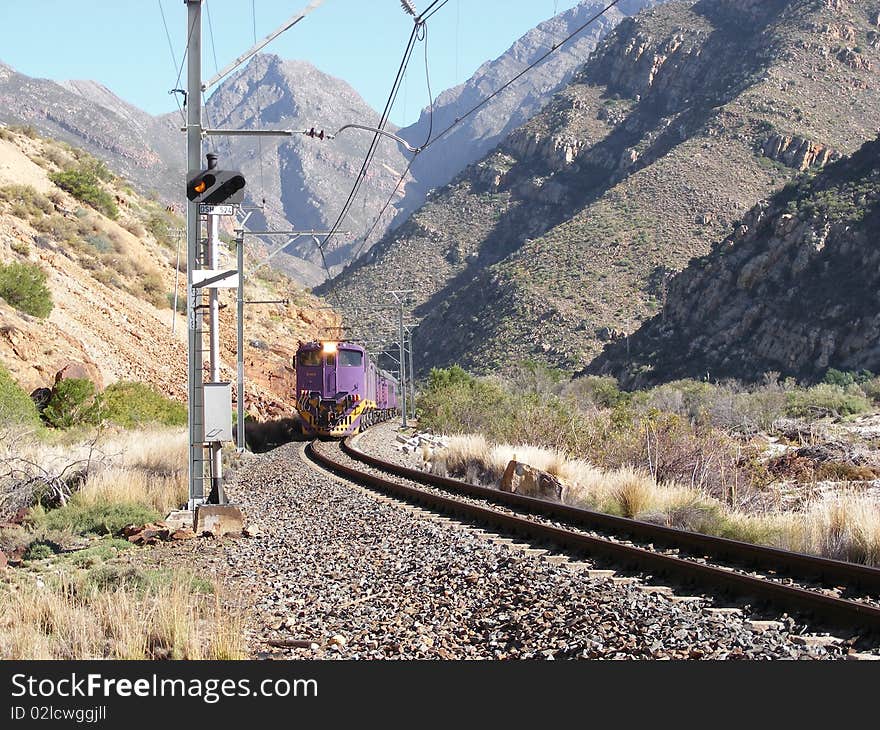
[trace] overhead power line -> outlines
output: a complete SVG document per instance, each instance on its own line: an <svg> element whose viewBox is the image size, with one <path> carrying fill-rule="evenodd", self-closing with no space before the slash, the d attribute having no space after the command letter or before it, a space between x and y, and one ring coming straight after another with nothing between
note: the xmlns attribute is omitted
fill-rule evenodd
<svg viewBox="0 0 880 730"><path fill-rule="evenodd" d="M319 248L324 268L329 279L333 277L327 265L324 251L338 231L349 211L365 178L367 170L375 154L382 132L378 130L374 135L358 174L346 201L334 224L330 227L330 232L324 239ZM379 122L376 129L383 130L388 120L392 108L395 101L410 58L412 54L419 30L419 24L415 23L411 34L409 38L394 81Z"/></svg>
<svg viewBox="0 0 880 730"><path fill-rule="evenodd" d="M509 87L527 73L540 64L561 47L569 42L622 1L614 0L576 29L565 38L555 44L547 51L534 61L528 65L497 89L456 119L436 136L425 144L420 151L429 147L444 136L455 127Z"/></svg>
<svg viewBox="0 0 880 730"><path fill-rule="evenodd" d="M433 137L429 136L425 143L415 151L406 168L398 180L391 193L371 226L361 241L351 260L357 259L370 236L390 205L401 183L411 168L414 161L419 154L447 135L450 131L493 99L504 91L560 48L565 45L621 2L621 0L614 0L563 39L553 45L550 49L511 78L488 96L476 104ZM426 19L442 8L450 0L437 0L420 17Z"/></svg>

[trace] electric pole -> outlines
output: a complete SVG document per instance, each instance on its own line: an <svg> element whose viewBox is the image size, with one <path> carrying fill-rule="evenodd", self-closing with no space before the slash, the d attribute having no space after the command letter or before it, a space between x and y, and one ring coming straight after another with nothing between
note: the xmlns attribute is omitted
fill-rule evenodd
<svg viewBox="0 0 880 730"><path fill-rule="evenodd" d="M202 321L200 313L201 289L194 288L193 273L199 265L199 245L201 236L199 210L199 203L188 200L186 220L187 244L187 293L188 361L189 494L189 508L193 509L204 501L204 388L202 354ZM187 179L191 179L201 171L201 22L202 0L186 0L188 21L186 120L187 158Z"/></svg>
<svg viewBox="0 0 880 730"><path fill-rule="evenodd" d="M414 290L390 290L385 293L392 295L398 305L398 335L401 411L402 418L401 427L406 429L407 425L407 383L404 317L404 305Z"/></svg>

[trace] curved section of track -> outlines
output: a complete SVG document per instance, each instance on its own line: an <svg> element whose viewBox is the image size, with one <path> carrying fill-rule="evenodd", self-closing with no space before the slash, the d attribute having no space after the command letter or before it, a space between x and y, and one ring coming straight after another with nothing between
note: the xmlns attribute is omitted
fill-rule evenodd
<svg viewBox="0 0 880 730"><path fill-rule="evenodd" d="M344 443L309 443L306 453L315 462L358 483L435 510L535 540L554 544L564 549L598 557L656 575L663 574L685 582L697 583L712 592L724 591L739 596L760 599L785 610L804 613L837 626L844 626L863 632L880 633L880 608L866 601L850 600L724 566L712 565L703 558L732 561L778 575L781 571L833 586L858 585L863 591L874 592L880 585L880 569L810 556L611 516L440 477L391 463L359 451L348 438ZM699 553L701 560L691 559L621 541L621 534L641 541ZM374 469L407 480L408 484L374 473ZM349 459L363 463L366 468L356 468Z"/></svg>

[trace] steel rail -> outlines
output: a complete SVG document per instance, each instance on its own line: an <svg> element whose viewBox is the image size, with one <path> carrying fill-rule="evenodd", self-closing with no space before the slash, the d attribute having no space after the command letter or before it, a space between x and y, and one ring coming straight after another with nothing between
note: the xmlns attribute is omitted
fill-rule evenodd
<svg viewBox="0 0 880 730"><path fill-rule="evenodd" d="M354 446L349 438L342 443L342 450L352 458L384 471L412 480L512 507L534 514L590 529L612 530L652 544L661 544L721 560L726 559L761 569L804 579L821 579L832 585L857 586L867 592L880 592L880 569L866 565L805 554L631 519L470 484L464 481L438 476L383 460L362 451Z"/></svg>
<svg viewBox="0 0 880 730"><path fill-rule="evenodd" d="M470 521L491 525L534 540L549 542L566 549L604 558L621 565L655 574L662 574L709 587L716 593L720 588L741 597L756 598L790 611L802 612L839 626L846 626L861 632L880 632L880 608L714 566L685 559L547 524L401 484L368 472L361 471L334 459L315 447L315 441L306 446L306 456L323 467L356 482L447 514L465 517ZM483 497L482 488L467 485L469 495ZM343 442L342 449L352 450L351 446ZM424 473L414 472L423 481Z"/></svg>

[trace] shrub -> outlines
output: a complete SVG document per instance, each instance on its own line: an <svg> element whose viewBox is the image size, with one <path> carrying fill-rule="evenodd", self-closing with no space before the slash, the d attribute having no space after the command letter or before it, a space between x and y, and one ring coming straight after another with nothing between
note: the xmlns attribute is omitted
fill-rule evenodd
<svg viewBox="0 0 880 730"><path fill-rule="evenodd" d="M160 274L154 271L141 274L136 280L132 293L148 302L158 309L164 308L168 307L167 292L164 281Z"/></svg>
<svg viewBox="0 0 880 730"><path fill-rule="evenodd" d="M629 401L630 395L620 391L616 379L609 376L584 376L572 380L563 391L563 396L572 400L580 406L590 405L600 408L612 408Z"/></svg>
<svg viewBox="0 0 880 730"><path fill-rule="evenodd" d="M13 214L20 218L30 221L39 219L54 212L54 207L51 200L29 185L11 185L0 188L0 200L10 203Z"/></svg>
<svg viewBox="0 0 880 730"><path fill-rule="evenodd" d="M95 397L95 385L87 379L70 378L61 381L55 385L47 405L42 414L47 423L56 428L68 428L78 425L94 422L96 418Z"/></svg>
<svg viewBox="0 0 880 730"><path fill-rule="evenodd" d="M8 128L11 131L19 133L24 135L31 139L37 139L38 135L36 128L32 125L13 125Z"/></svg>
<svg viewBox="0 0 880 730"><path fill-rule="evenodd" d="M866 396L874 401L880 401L880 376L875 376L869 380L860 384L860 387Z"/></svg>
<svg viewBox="0 0 880 730"><path fill-rule="evenodd" d="M58 213L54 213L33 223L34 228L42 233L50 234L54 238L59 241L70 243L75 242L80 234L78 223Z"/></svg>
<svg viewBox="0 0 880 730"><path fill-rule="evenodd" d="M103 189L100 184L101 177L98 172L99 168L94 165L81 165L75 168L50 175L50 180L82 202L89 205L114 220L118 215L118 209L115 201L112 196Z"/></svg>
<svg viewBox="0 0 880 730"><path fill-rule="evenodd" d="M187 421L186 406L165 397L151 389L147 384L136 382L118 382L109 386L100 397L100 413L103 418L126 428L133 428L149 424L158 424L170 426L184 425Z"/></svg>
<svg viewBox="0 0 880 730"><path fill-rule="evenodd" d="M21 389L4 367L0 364L0 426L11 425L25 425L36 426L39 422L38 412L34 403L25 391Z"/></svg>
<svg viewBox="0 0 880 730"><path fill-rule="evenodd" d="M482 433L490 437L508 432L514 409L518 407L517 402L496 380L474 378L457 365L447 369L432 369L429 375L427 388L419 403L421 422L429 428L446 433Z"/></svg>
<svg viewBox="0 0 880 730"><path fill-rule="evenodd" d="M23 555L24 559L29 560L40 560L52 557L59 552L60 548L57 544L49 541L41 540L36 540L28 546Z"/></svg>
<svg viewBox="0 0 880 730"><path fill-rule="evenodd" d="M113 245L105 236L98 234L95 234L86 236L85 241L96 250L100 253L105 253L113 250Z"/></svg>
<svg viewBox="0 0 880 730"><path fill-rule="evenodd" d="M845 387L822 383L805 390L797 389L787 392L787 414L794 417L801 417L821 415L831 415L844 416L865 412L871 408L871 402L855 384Z"/></svg>
<svg viewBox="0 0 880 730"><path fill-rule="evenodd" d="M50 292L46 285L46 275L38 265L25 262L14 262L4 266L0 266L0 296L12 306L19 310L40 318L47 318L51 311L53 306Z"/></svg>
<svg viewBox="0 0 880 730"><path fill-rule="evenodd" d="M157 521L162 518L156 510L141 503L126 503L82 500L76 494L67 505L56 509L48 510L38 507L31 510L30 520L37 529L56 530L63 530L83 535L93 534L104 535L119 535L124 527L131 524L142 525Z"/></svg>
<svg viewBox="0 0 880 730"><path fill-rule="evenodd" d="M830 367L823 378L824 383L845 388L854 384L861 384L872 380L874 376L869 370L853 371L841 371Z"/></svg>

